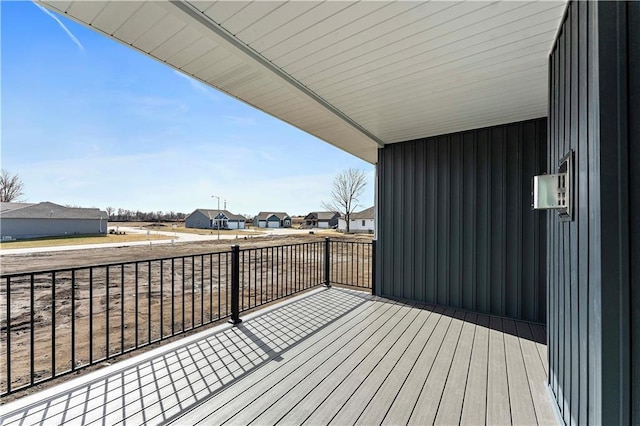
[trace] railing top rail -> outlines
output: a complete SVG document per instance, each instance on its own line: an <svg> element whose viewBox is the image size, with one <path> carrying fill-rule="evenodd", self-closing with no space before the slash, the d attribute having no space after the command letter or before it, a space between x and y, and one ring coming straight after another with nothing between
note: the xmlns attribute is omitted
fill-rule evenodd
<svg viewBox="0 0 640 426"><path fill-rule="evenodd" d="M278 245L271 245L260 247L249 247L241 248L240 251L248 251L264 249L271 248L280 248L287 247L302 246L315 245L324 244L324 240L320 240L322 241L315 241L295 243Z"/></svg>
<svg viewBox="0 0 640 426"><path fill-rule="evenodd" d="M0 274L0 279L13 278L28 275L35 275L53 273L61 273L85 270L92 268L99 268L114 267L128 265L142 264L151 262L177 260L204 256L224 254L230 255L233 252L230 250L210 252L187 255L173 256L122 262L114 262L74 267L70 267L55 269L41 270L21 272L15 272L4 274ZM252 251L269 248L276 248L294 247L325 244L323 239L319 241L306 242L262 247L251 247L241 248L239 252ZM362 243L357 241L343 241L353 243ZM331 242L338 241L343 240L331 240ZM367 244L371 242L361 242Z"/></svg>

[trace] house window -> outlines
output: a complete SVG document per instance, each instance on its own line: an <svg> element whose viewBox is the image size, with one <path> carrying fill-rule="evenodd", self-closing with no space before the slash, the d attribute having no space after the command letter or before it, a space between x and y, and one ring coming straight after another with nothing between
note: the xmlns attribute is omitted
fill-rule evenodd
<svg viewBox="0 0 640 426"><path fill-rule="evenodd" d="M362 225L364 228L365 224L365 220L362 220Z"/></svg>

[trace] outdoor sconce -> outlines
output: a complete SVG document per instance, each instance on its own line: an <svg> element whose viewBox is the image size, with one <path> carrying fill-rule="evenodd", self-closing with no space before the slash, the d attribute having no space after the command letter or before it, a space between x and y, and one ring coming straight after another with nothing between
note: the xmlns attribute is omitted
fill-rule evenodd
<svg viewBox="0 0 640 426"><path fill-rule="evenodd" d="M550 174L535 176L533 178L533 201L532 205L533 209L553 209L557 210L560 220L565 221L569 221L573 219L573 191L574 169L574 154L572 149L568 154L564 156L560 163L557 174Z"/></svg>

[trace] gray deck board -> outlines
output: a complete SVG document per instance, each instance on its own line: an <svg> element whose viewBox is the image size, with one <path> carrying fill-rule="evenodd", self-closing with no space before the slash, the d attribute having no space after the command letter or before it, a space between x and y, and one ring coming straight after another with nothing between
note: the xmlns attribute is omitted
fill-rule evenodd
<svg viewBox="0 0 640 426"><path fill-rule="evenodd" d="M365 339L379 326L394 316L399 307L389 304L369 308L369 316L364 316L364 321L358 321L362 318L353 317L338 326L338 330L346 329L338 338L332 338L332 333L326 333L306 342L291 353L286 354L288 360L293 360L285 363L279 362L266 365L254 374L245 377L239 385L242 391L232 388L224 389L210 403L196 408L180 419L180 423L194 424L200 422L219 424L227 420L265 394L274 386L285 381L295 381L298 376L303 377L340 349L346 352L349 348L347 344L357 344L361 339ZM256 411L253 405L251 411ZM311 359L314 363L307 363Z"/></svg>
<svg viewBox="0 0 640 426"><path fill-rule="evenodd" d="M503 325L504 329L505 355L508 374L508 382L511 411L512 420L514 424L536 424L536 417L527 374L525 367L515 322L511 320L503 319Z"/></svg>
<svg viewBox="0 0 640 426"><path fill-rule="evenodd" d="M324 402L329 405L335 404L339 409L331 420L332 424L354 424L360 417L380 388L384 384L406 354L410 351L415 351L415 341L422 342L418 338L421 334L425 334L424 329L431 315L431 310L422 309L408 330L393 346L367 373L360 381L354 381L355 387L347 398L342 401L334 394Z"/></svg>
<svg viewBox="0 0 640 426"><path fill-rule="evenodd" d="M421 307L378 298L359 292L335 288L315 292L246 318L238 327L222 326L161 347L36 394L0 407L0 425L59 424L311 424L508 424L547 424L555 422L553 407L546 390L546 347L542 342L545 331L543 326L440 307Z"/></svg>
<svg viewBox="0 0 640 426"><path fill-rule="evenodd" d="M474 425L485 424L486 418L488 359L489 335L489 317L485 315L478 315L475 322L475 326L472 351L471 355L460 422L462 424Z"/></svg>
<svg viewBox="0 0 640 426"><path fill-rule="evenodd" d="M460 318L466 320L463 324L458 344L453 359L443 394L438 409L435 421L436 424L458 424L460 420L469 370L469 366L474 340L475 324L476 314L468 313Z"/></svg>
<svg viewBox="0 0 640 426"><path fill-rule="evenodd" d="M535 346L543 363L543 367L547 375L548 373L548 358L546 340L546 332L545 328L540 325L536 324L532 324L531 327L532 335L536 343Z"/></svg>
<svg viewBox="0 0 640 426"><path fill-rule="evenodd" d="M330 357L322 366L303 379L294 390L286 386L281 387L286 393L286 397L280 397L278 393L270 392L265 399L275 402L257 418L251 420L259 424L272 424L276 422L289 410L293 410L302 421L315 409L327 408L326 401L341 383L360 367L366 365L359 370L366 370L367 361L380 356L395 343L396 329L405 330L415 320L416 312L412 309L403 305L397 313L365 341L358 345L339 352ZM304 401L311 401L313 404L300 404ZM346 394L340 393L339 398L346 398ZM300 424L299 420L292 423ZM317 403L323 401L322 405ZM240 423L244 423L240 418Z"/></svg>
<svg viewBox="0 0 640 426"><path fill-rule="evenodd" d="M429 316L430 312L422 309L412 322L390 347L384 348L386 352L380 355L374 353L368 357L349 374L353 379L346 378L330 394L307 421L310 425L320 422L327 418L331 418L331 424L354 424L378 388L420 332Z"/></svg>
<svg viewBox="0 0 640 426"><path fill-rule="evenodd" d="M456 312L452 314L452 322L450 326L434 362L433 366L423 386L422 390L409 420L409 424L416 425L433 424L437 413L439 404L441 400L457 347L459 342L463 324L464 312Z"/></svg>
<svg viewBox="0 0 640 426"><path fill-rule="evenodd" d="M433 307L427 320L420 333L413 341L405 353L396 364L394 370L391 371L370 401L364 406L364 410L361 414L356 423L364 425L376 424L380 424L386 415L389 408L412 371L425 348L442 316L440 315L444 310L440 307Z"/></svg>
<svg viewBox="0 0 640 426"><path fill-rule="evenodd" d="M502 331L502 318L490 317L489 344L488 371L487 396L487 406L486 423L492 425L500 425L511 424L510 404L504 340L504 335Z"/></svg>
<svg viewBox="0 0 640 426"><path fill-rule="evenodd" d="M304 363L301 369L297 370L295 375L290 374L272 386L267 393L263 393L250 401L244 401L249 409L236 413L221 411L216 418L216 422L229 414L235 415L233 424L247 424L275 404L281 407L294 405L326 378L337 380L344 374L345 365L351 365L358 360L352 356L358 349L372 350L405 319L410 312L409 308L399 306L397 310L390 311L381 324L376 324L373 329L365 328L364 332L354 338L349 336L337 345L333 345L331 350L327 351L326 357L320 359L315 356L308 359L300 360ZM333 374L337 369L337 373Z"/></svg>
<svg viewBox="0 0 640 426"><path fill-rule="evenodd" d="M421 391L424 384L431 370L437 354L441 347L445 337L451 324L451 318L452 310L446 310L442 315L440 320L433 334L433 338L428 341L427 346L418 359L416 365L398 393L382 422L393 424L406 424L409 420Z"/></svg>
<svg viewBox="0 0 640 426"><path fill-rule="evenodd" d="M522 350L522 354L526 369L528 378L528 382L535 410L537 423L544 425L556 423L557 420L553 413L553 408L548 396L546 376L542 361L539 357L529 324L523 323L516 323L518 333Z"/></svg>

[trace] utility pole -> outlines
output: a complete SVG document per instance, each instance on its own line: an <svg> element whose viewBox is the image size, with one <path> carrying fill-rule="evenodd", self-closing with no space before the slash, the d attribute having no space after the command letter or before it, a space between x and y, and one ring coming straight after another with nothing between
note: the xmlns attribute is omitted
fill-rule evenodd
<svg viewBox="0 0 640 426"><path fill-rule="evenodd" d="M220 197L215 195L210 196L217 199L217 206L218 216L220 213ZM217 239L220 240L220 226L219 221L218 219L214 219L216 220L217 234Z"/></svg>

